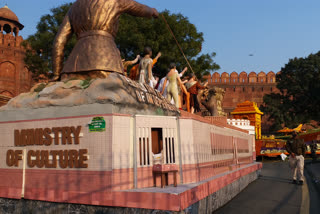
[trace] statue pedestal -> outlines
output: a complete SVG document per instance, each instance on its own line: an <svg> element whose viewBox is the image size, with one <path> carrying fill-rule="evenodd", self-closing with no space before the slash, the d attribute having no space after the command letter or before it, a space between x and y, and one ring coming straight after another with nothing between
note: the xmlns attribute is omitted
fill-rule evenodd
<svg viewBox="0 0 320 214"><path fill-rule="evenodd" d="M261 165L253 163L252 150L252 137L245 131L182 111L178 112L173 106L161 103L162 98L151 96L153 103L146 97L153 92L139 90L138 94L131 87L127 93L123 89L113 89L119 92L112 94L110 86L105 85L105 80L98 80L85 89L77 87L69 82L71 88L62 91L66 84L46 87L40 92L33 92L14 99L0 111L0 131L1 135L0 160L0 176L1 180L0 197L66 203L97 205L117 207L127 207L176 211L183 210L233 182L237 182L244 187L250 182L240 183L244 178L252 181ZM163 153L163 165L177 166L176 179L172 173L168 174L169 184L177 182L178 188L170 185L165 188L154 187L153 166L153 154ZM115 101L123 100L123 103L107 102L101 96L109 96ZM99 92L109 87L111 94ZM91 91L92 85L95 85L95 100ZM116 97L120 94L127 94L125 101L122 97ZM75 90L76 96L68 90ZM160 182L160 178L156 176L156 182ZM84 100L86 104L78 104Z"/></svg>

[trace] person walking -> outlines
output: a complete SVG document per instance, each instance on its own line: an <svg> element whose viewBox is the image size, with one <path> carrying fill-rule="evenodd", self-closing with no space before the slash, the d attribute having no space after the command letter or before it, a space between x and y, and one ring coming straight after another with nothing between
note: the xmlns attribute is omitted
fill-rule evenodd
<svg viewBox="0 0 320 214"><path fill-rule="evenodd" d="M306 150L306 146L303 139L298 139L297 131L293 131L295 132L292 132L292 138L286 142L286 149L290 156L289 157L289 165L290 167L293 171L293 179L292 183L297 184L303 185L304 181L304 158Z"/></svg>

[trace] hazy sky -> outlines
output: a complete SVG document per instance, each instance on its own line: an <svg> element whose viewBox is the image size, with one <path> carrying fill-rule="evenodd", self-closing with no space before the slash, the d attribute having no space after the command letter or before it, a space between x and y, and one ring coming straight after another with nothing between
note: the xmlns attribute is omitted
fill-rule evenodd
<svg viewBox="0 0 320 214"><path fill-rule="evenodd" d="M253 71L258 72L262 71L267 72L272 71L277 72L288 62L289 58L298 57L305 57L311 53L315 53L320 50L320 0L269 0L267 1L257 0L159 0L136 0L139 2L155 8L159 11L167 9L172 13L180 13L189 18L189 21L194 24L199 32L203 32L205 41L202 47L203 53L217 52L215 60L221 67L219 73L226 72L230 73L233 71L239 72L244 71L249 72ZM24 38L36 32L36 25L39 21L42 15L50 13L50 9L65 3L75 1L65 0L0 0L0 6L2 7L7 3L9 8L17 15L20 21L25 27L20 33Z"/></svg>

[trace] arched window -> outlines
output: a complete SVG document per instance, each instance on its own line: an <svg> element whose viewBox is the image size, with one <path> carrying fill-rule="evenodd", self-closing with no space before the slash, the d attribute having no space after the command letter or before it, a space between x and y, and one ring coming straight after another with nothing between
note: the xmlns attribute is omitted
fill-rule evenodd
<svg viewBox="0 0 320 214"><path fill-rule="evenodd" d="M7 33L7 34L11 33L11 26L7 24L5 24L3 28L3 31Z"/></svg>
<svg viewBox="0 0 320 214"><path fill-rule="evenodd" d="M13 93L9 91L2 91L1 90L0 95L3 95L9 97L14 97Z"/></svg>
<svg viewBox="0 0 320 214"><path fill-rule="evenodd" d="M9 79L14 80L15 76L15 69L16 69L14 65L10 62L4 62L0 64L0 78L7 79Z"/></svg>

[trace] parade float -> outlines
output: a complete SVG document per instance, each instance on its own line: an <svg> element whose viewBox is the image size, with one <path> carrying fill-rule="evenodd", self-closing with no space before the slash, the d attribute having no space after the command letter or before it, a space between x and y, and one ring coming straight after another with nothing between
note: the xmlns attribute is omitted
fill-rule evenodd
<svg viewBox="0 0 320 214"><path fill-rule="evenodd" d="M315 143L317 146L317 150L314 152L318 155L320 155L320 131L319 129L315 129L303 130L302 129L303 124L301 124L297 127L292 129L285 127L282 129L277 131L277 133L281 133L285 135L279 135L263 136L261 140L256 140L256 152L257 156L262 157L277 157L281 155L282 153L288 155L288 152L287 152L285 147L288 140L290 140L292 131L296 131L298 133L298 137L299 139L303 139L305 143L307 148L306 153L307 155L311 155L312 151L311 146L312 143Z"/></svg>
<svg viewBox="0 0 320 214"><path fill-rule="evenodd" d="M258 173L263 165L255 162L254 138L245 130L227 124L227 118L220 116L202 117L179 109L147 84L137 83L122 74L120 60L113 41L117 22L113 22L105 29L81 31L87 26L105 26L85 23L97 20L109 19L114 10L147 17L157 16L156 10L129 0L130 5L123 4L119 5L114 1L97 1L107 9L94 12L95 5L84 5L78 0L74 4L64 20L55 40L53 60L55 81L37 84L28 92L11 99L8 104L0 108L0 132L1 136L0 153L0 201L27 212L51 212L60 213L66 209L85 206L87 210L96 211L103 209L112 212L121 212L130 207L132 212L151 213L155 210L180 211L191 209L197 212L211 212L225 204L258 177ZM77 33L78 42L63 67L63 47L72 33ZM99 53L101 40L107 42L110 52ZM89 13L85 12L87 7L93 10ZM101 62L101 54L106 54ZM82 23L79 19L87 21Z"/></svg>

